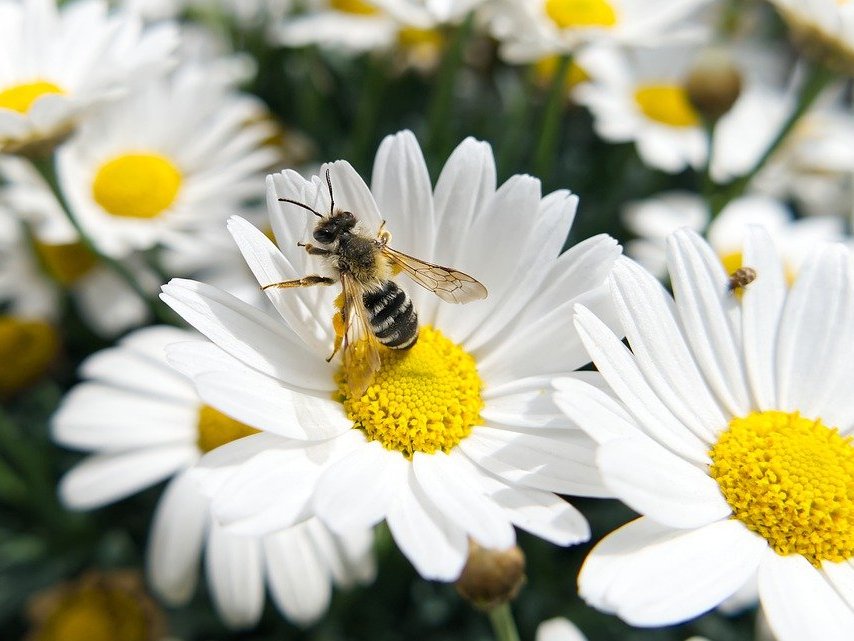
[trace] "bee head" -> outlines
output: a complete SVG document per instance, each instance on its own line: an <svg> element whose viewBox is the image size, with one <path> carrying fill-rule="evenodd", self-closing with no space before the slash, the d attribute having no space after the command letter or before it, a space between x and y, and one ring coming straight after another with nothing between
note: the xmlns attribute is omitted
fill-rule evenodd
<svg viewBox="0 0 854 641"><path fill-rule="evenodd" d="M341 234L351 232L356 224L356 218L353 213L339 210L329 217L324 219L317 224L313 232L313 236L319 243L330 244L336 241Z"/></svg>

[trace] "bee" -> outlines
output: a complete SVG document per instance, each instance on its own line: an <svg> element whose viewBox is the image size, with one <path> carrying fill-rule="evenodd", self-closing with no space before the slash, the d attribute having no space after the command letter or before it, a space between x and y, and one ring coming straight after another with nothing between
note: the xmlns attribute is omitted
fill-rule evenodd
<svg viewBox="0 0 854 641"><path fill-rule="evenodd" d="M312 235L319 245L298 243L310 255L322 257L328 262L336 277L308 275L298 279L264 285L261 289L303 287L341 283L341 295L335 300L338 310L333 318L335 344L329 362L343 346L343 361L347 377L347 384L352 393L359 395L367 388L380 365L380 346L398 350L410 349L418 339L418 321L417 314L408 296L391 278L403 271L415 282L447 302L464 304L487 297L487 289L476 279L458 270L430 263L390 248L391 234L382 223L375 238L363 231L356 215L352 212L336 208L330 174L327 168L326 179L331 203L328 215L321 214L307 204L286 198L277 199L310 211L321 220L314 227Z"/></svg>
<svg viewBox="0 0 854 641"><path fill-rule="evenodd" d="M757 273L755 269L750 267L741 267L730 274L728 287L729 291L733 291L744 288L755 280L757 276Z"/></svg>

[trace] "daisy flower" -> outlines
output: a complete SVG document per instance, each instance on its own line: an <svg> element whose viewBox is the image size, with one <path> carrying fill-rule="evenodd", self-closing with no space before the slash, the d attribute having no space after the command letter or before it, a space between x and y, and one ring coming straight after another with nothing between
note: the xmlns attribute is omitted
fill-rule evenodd
<svg viewBox="0 0 854 641"><path fill-rule="evenodd" d="M668 240L668 262L675 299L648 273L629 259L619 259L613 271L611 293L632 352L588 308L577 306L575 324L597 368L621 402L584 382L568 379L556 382L556 403L600 444L596 460L608 487L641 517L605 537L589 554L579 575L579 593L590 604L637 626L660 626L688 620L714 607L756 577L760 602L779 641L848 640L854 627L854 496L852 492L854 411L849 390L853 363L854 291L849 254L843 246L831 244L815 250L790 289L786 287L783 265L767 232L752 226L744 240L744 262L756 268L757 279L745 288L739 305L728 289L728 276L710 247L692 231L679 231Z"/></svg>
<svg viewBox="0 0 854 641"><path fill-rule="evenodd" d="M78 133L59 149L57 157L58 180L63 193L78 220L99 251L118 259L136 250L146 250L158 244L177 251L192 251L199 230L223 220L260 192L264 171L278 160L280 154L267 142L277 131L259 100L233 90L231 76L221 77L203 64L184 65L169 77L150 82L134 94L103 109L97 120L88 120Z"/></svg>
<svg viewBox="0 0 854 641"><path fill-rule="evenodd" d="M501 43L501 55L509 62L531 62L551 54L570 54L586 44L616 44L624 46L659 46L698 39L704 36L707 28L693 15L709 0L661 0L656 3L656 10L652 13L644 0L499 0L488 6L494 35Z"/></svg>
<svg viewBox="0 0 854 641"><path fill-rule="evenodd" d="M108 15L106 2L101 0L79 0L58 8L55 0L1 0L0 5L0 60L6 61L0 73L0 152L22 151L34 145L49 145L70 131L93 106L115 97L128 89L129 79L138 82L162 72L170 62L170 57L178 42L176 25L166 23L143 29L140 20L132 15L119 13Z"/></svg>
<svg viewBox="0 0 854 641"><path fill-rule="evenodd" d="M768 0L776 8L791 30L792 39L805 55L816 59L825 65L848 75L854 74L854 6L847 0Z"/></svg>
<svg viewBox="0 0 854 641"><path fill-rule="evenodd" d="M624 209L622 218L625 226L639 238L626 243L626 253L659 278L666 276L666 238L683 226L705 235L727 272L731 273L741 267L744 238L747 229L751 224L765 227L781 255L789 280L796 275L807 257L822 243L846 241L843 219L833 216L819 216L795 219L791 210L778 200L758 194L744 196L730 202L711 223L707 203L699 196L690 192L673 191L663 193L646 200L629 203Z"/></svg>
<svg viewBox="0 0 854 641"><path fill-rule="evenodd" d="M91 509L115 502L172 476L155 512L148 552L149 581L158 595L173 606L188 602L194 590L200 556L204 547L206 571L213 600L223 619L232 627L247 627L257 622L263 609L265 579L278 609L300 625L316 620L327 608L333 580L342 584L371 581L374 570L370 549L372 538L368 529L350 531L346 537L334 536L314 518L262 537L235 534L222 528L211 516L208 501L187 471L205 452L257 432L202 403L188 380L167 364L163 349L172 342L200 342L193 332L159 325L131 333L116 346L97 353L85 360L80 370L85 381L73 388L64 399L52 420L53 439L64 446L94 452L61 478L59 492L64 504L73 509Z"/></svg>
<svg viewBox="0 0 854 641"><path fill-rule="evenodd" d="M587 58L606 57L608 62L597 66L611 69L608 73L599 73L594 80L579 87L574 94L576 100L589 108L593 116L595 130L605 140L617 142L634 141L639 155L644 162L651 167L674 173L689 167L699 168L706 159L707 146L699 115L689 101L682 82L692 56L682 49L634 50L630 56L609 48L600 48L594 54L589 53Z"/></svg>
<svg viewBox="0 0 854 641"><path fill-rule="evenodd" d="M515 544L514 524L556 544L567 545L587 540L590 531L583 516L554 493L601 497L602 489L588 458L590 441L556 410L547 391L550 380L559 373L586 380L597 378L587 372L572 372L589 360L565 320L574 302L584 301L608 315L604 284L620 247L606 235L594 237L559 255L574 216L578 198L563 190L541 197L539 180L519 175L497 188L493 154L489 145L468 138L452 153L433 190L423 156L412 133L403 132L385 139L377 154L370 190L345 160L322 166L321 177L328 169L337 208L355 212L367 234L376 235L384 218L399 250L471 273L490 290L487 300L454 306L415 286L406 287L421 323L417 343L406 351L383 350L379 370L363 395L352 394L339 359L327 360L335 341L332 319L337 288L266 289L282 318L277 321L203 283L174 280L164 287L163 300L229 355L215 360L199 349L193 378L204 401L240 421L269 433L229 445L203 460L201 480L212 497L215 516L228 527L259 533L314 513L335 532L386 521L397 544L425 579L456 580L466 560L469 537L484 548L505 549ZM260 284L266 285L317 273L322 266L295 243L308 238L317 218L294 204L277 202L287 197L326 213L331 209L325 177L306 180L292 170L268 177L268 202L279 247L243 220L231 219L230 229ZM231 466L222 473L220 458Z"/></svg>

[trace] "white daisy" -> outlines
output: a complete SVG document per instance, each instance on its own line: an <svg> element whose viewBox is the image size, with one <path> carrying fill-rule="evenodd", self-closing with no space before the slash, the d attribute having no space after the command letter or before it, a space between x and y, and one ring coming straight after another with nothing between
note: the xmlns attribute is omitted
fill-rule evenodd
<svg viewBox="0 0 854 641"><path fill-rule="evenodd" d="M672 173L681 171L688 167L698 168L706 161L707 145L699 116L691 104L681 83L693 56L685 49L634 50L630 56L609 48L600 48L587 54L588 62L600 57L607 59L597 66L611 69L609 73L599 73L593 80L577 88L574 94L576 100L589 108L594 118L594 129L605 140L617 142L634 141L639 156L649 166Z"/></svg>
<svg viewBox="0 0 854 641"><path fill-rule="evenodd" d="M758 278L744 289L740 305L728 290L728 277L711 248L693 232L679 231L668 242L668 260L675 301L653 277L629 259L619 259L612 275L612 295L632 351L588 309L577 307L576 325L592 359L622 404L593 386L571 379L557 382L556 403L600 443L597 460L608 488L643 516L607 536L590 552L579 577L579 592L587 602L638 626L660 626L690 619L715 606L758 576L759 597L773 631L781 641L848 640L854 627L854 498L852 494L854 409L849 388L854 365L854 285L848 252L838 244L816 250L787 290L782 264L766 231L753 226L744 239L744 262L755 267Z"/></svg>
<svg viewBox="0 0 854 641"><path fill-rule="evenodd" d="M193 249L198 231L222 221L260 193L263 172L278 160L278 152L266 142L277 131L259 100L231 88L232 78L212 74L206 65L184 65L170 77L151 82L131 96L104 109L97 120L87 121L77 134L60 148L56 164L61 189L81 225L101 252L117 258L158 245L180 251Z"/></svg>
<svg viewBox="0 0 854 641"><path fill-rule="evenodd" d="M848 0L769 0L777 9L791 30L792 38L805 55L816 58L823 64L849 75L854 74L854 5Z"/></svg>
<svg viewBox="0 0 854 641"><path fill-rule="evenodd" d="M500 40L502 57L511 62L531 62L549 54L571 54L585 44L611 44L658 47L676 42L695 41L706 35L707 27L694 16L709 0L658 0L655 12L642 0L499 0L489 6L493 33Z"/></svg>
<svg viewBox="0 0 854 641"><path fill-rule="evenodd" d="M52 420L53 439L64 446L95 452L68 472L58 486L63 502L72 509L90 509L114 502L175 475L162 496L154 517L148 555L149 580L159 596L174 606L187 602L194 591L200 557L204 546L207 576L214 602L223 619L232 627L249 627L258 621L263 608L265 579L281 612L300 625L316 620L327 608L333 580L342 584L371 581L374 570L370 549L372 537L367 529L350 531L346 537L336 537L314 518L262 537L238 535L225 530L211 518L209 503L187 471L203 453L256 432L201 403L188 380L174 370L165 362L164 347L173 342L199 341L195 333L159 325L135 332L115 346L89 357L80 368L85 381L69 391Z"/></svg>
<svg viewBox="0 0 854 641"><path fill-rule="evenodd" d="M583 516L553 493L600 496L602 489L588 459L590 441L557 413L545 389L558 372L588 381L590 373L572 371L588 360L565 320L570 306L581 299L608 314L603 285L620 248L605 235L589 239L558 257L574 216L578 198L563 190L541 197L539 180L517 175L496 190L494 160L489 145L468 138L452 153L433 191L422 153L410 131L385 139L377 155L370 190L346 161L327 164L337 207L356 213L369 234L376 234L384 216L397 248L420 258L454 266L476 276L490 290L488 299L465 306L451 305L414 285L407 287L421 323L418 341L410 350L384 353L382 366L363 397L351 397L338 359L326 362L334 342L332 319L337 288L267 289L283 320L275 321L204 283L174 280L164 288L163 299L230 356L215 360L199 350L193 378L203 399L231 416L271 434L232 444L202 461L216 518L238 531L263 532L314 512L335 531L386 521L398 546L425 578L455 580L465 563L469 536L485 548L504 549L515 543L513 524L564 546L586 540L590 532ZM280 196L305 203L323 213L330 210L329 194L323 177L307 181L291 170L268 178L268 199L279 248L245 221L233 218L229 227L260 284L266 285L317 272L317 260L295 244L313 227L316 218L295 205L276 201ZM218 457L238 465L235 471L221 472ZM193 352L181 354L184 362L194 363Z"/></svg>
<svg viewBox="0 0 854 641"><path fill-rule="evenodd" d="M538 627L536 632L535 641L587 641L587 637L572 622L565 618L557 617L542 622Z"/></svg>
<svg viewBox="0 0 854 641"><path fill-rule="evenodd" d="M757 194L741 197L730 202L711 223L707 203L699 196L691 192L674 191L662 193L652 198L627 204L623 212L623 224L639 238L626 243L626 253L659 278L666 276L666 238L675 231L684 227L705 235L727 272L731 273L742 266L742 254L745 232L750 225L761 225L768 231L782 257L789 279L794 277L807 257L822 243L846 241L843 219L833 216L819 216L795 219L791 210L778 200Z"/></svg>
<svg viewBox="0 0 854 641"><path fill-rule="evenodd" d="M420 26L424 28L434 27L438 25L459 22L470 12L485 4L487 4L492 0L372 0L376 4L406 23Z"/></svg>
<svg viewBox="0 0 854 641"><path fill-rule="evenodd" d="M29 144L46 143L67 133L93 105L115 97L125 91L131 81L138 82L161 72L167 66L178 39L175 25L165 23L143 30L140 20L129 14L107 15L107 3L101 0L78 0L58 9L54 0L1 0L0 5L0 60L5 61L0 71L0 151L20 151Z"/></svg>

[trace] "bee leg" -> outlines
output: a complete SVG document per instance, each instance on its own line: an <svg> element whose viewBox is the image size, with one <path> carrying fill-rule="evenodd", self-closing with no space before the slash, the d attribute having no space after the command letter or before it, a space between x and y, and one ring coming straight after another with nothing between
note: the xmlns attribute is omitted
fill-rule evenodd
<svg viewBox="0 0 854 641"><path fill-rule="evenodd" d="M385 246L390 243L391 239L391 233L385 229L386 222L387 221L383 220L380 227L378 231L377 237L381 245Z"/></svg>
<svg viewBox="0 0 854 641"><path fill-rule="evenodd" d="M326 256L334 253L329 250L322 248L317 247L311 244L301 243L297 243L298 246L305 248L306 252L311 255Z"/></svg>
<svg viewBox="0 0 854 641"><path fill-rule="evenodd" d="M335 283L335 279L317 275L310 275L302 278L288 281L279 282L261 286L261 290L265 290L271 288L287 288L304 287L316 285L331 285Z"/></svg>

